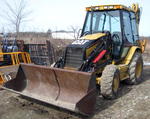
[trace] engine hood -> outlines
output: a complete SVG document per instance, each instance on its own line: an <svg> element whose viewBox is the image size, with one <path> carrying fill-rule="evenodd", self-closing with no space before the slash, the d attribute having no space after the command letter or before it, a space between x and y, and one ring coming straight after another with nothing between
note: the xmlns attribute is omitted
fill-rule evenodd
<svg viewBox="0 0 150 119"><path fill-rule="evenodd" d="M89 40L95 40L101 37L106 36L106 33L96 33L94 34L89 34L81 37L80 39Z"/></svg>
<svg viewBox="0 0 150 119"><path fill-rule="evenodd" d="M72 44L68 45L68 47L75 47L78 48L76 47L81 48L86 48L91 47L91 45L95 44L97 41L105 37L106 35L106 33L94 33L96 34L91 34L84 36L79 39L74 41Z"/></svg>

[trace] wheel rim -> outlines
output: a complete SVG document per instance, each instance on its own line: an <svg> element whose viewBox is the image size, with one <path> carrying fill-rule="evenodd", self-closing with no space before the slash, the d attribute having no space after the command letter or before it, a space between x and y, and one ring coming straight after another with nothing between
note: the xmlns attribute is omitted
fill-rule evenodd
<svg viewBox="0 0 150 119"><path fill-rule="evenodd" d="M119 77L120 76L116 75L113 80L113 92L116 93L118 92L119 84Z"/></svg>
<svg viewBox="0 0 150 119"><path fill-rule="evenodd" d="M136 70L135 73L136 78L140 78L142 73L142 67L143 67L141 62L137 62L136 66Z"/></svg>

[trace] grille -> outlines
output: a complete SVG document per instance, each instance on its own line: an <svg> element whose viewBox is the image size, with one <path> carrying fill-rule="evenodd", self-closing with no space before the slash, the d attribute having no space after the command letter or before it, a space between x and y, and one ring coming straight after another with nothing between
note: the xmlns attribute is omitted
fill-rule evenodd
<svg viewBox="0 0 150 119"><path fill-rule="evenodd" d="M79 68L80 68L83 62L83 52L82 48L67 48L66 54L66 58L65 65L66 67Z"/></svg>

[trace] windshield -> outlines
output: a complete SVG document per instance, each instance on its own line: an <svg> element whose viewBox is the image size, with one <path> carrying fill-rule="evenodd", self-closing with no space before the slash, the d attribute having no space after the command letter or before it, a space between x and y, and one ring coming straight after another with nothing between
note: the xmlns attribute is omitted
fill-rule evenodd
<svg viewBox="0 0 150 119"><path fill-rule="evenodd" d="M105 31L109 31L110 33L117 32L121 32L120 23L120 16L119 11L93 11L91 12L87 12L87 14L85 22L82 33L82 36L85 35L89 34L102 32Z"/></svg>

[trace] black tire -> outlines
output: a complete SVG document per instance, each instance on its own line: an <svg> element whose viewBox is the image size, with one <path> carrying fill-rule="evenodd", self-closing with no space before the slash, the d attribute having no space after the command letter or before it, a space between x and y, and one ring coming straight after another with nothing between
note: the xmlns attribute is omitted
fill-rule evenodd
<svg viewBox="0 0 150 119"><path fill-rule="evenodd" d="M102 74L101 80L101 84L100 88L101 94L105 99L112 99L116 98L118 93L120 82L120 76L119 71L115 65L111 64L112 65L107 65L104 70ZM117 82L117 85L115 85L116 83L113 83L116 81ZM113 87L116 86L116 88Z"/></svg>
<svg viewBox="0 0 150 119"><path fill-rule="evenodd" d="M126 78L125 83L130 85L139 84L142 80L143 66L143 59L141 53L137 52L134 54L134 56L130 64L129 65L129 72L128 70L129 74L129 79L127 79Z"/></svg>

